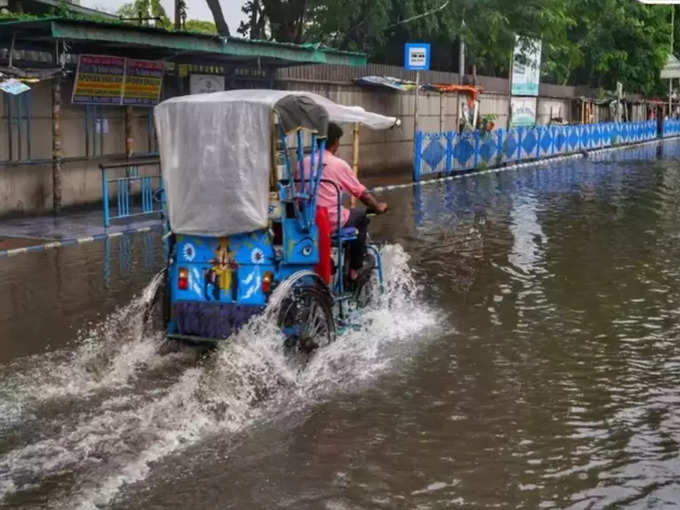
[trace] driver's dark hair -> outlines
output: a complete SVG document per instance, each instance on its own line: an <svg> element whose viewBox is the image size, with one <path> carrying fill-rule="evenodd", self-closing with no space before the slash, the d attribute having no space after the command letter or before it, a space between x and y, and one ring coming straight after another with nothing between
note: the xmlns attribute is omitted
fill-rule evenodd
<svg viewBox="0 0 680 510"><path fill-rule="evenodd" d="M335 123L331 122L328 125L327 135L326 142L326 147L330 147L338 140L343 136L343 131L341 127Z"/></svg>

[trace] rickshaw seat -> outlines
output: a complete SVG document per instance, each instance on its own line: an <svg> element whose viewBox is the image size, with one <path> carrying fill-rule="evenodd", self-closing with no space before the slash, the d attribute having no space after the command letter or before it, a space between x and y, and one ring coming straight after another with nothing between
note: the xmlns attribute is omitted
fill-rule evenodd
<svg viewBox="0 0 680 510"><path fill-rule="evenodd" d="M337 230L332 236L332 240L334 245L336 245L340 242L347 242L352 241L357 239L358 233L357 228L353 227L348 227Z"/></svg>

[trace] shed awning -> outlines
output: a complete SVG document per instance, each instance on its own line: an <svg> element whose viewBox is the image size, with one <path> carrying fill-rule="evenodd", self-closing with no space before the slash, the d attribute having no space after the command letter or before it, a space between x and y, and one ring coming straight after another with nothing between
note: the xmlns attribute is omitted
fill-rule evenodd
<svg viewBox="0 0 680 510"><path fill-rule="evenodd" d="M416 86L415 82L398 78L387 76L375 76L364 76L354 80L354 83L360 86L375 87L382 87L402 92L407 92L415 90Z"/></svg>
<svg viewBox="0 0 680 510"><path fill-rule="evenodd" d="M367 64L367 56L362 53L341 51L319 45L309 44L302 45L195 33L182 31L170 31L158 28L121 23L52 17L26 21L0 22L0 46L9 47L14 37L15 49L40 51L53 53L56 39L67 41L71 53L97 53L137 58L170 60L179 63L196 63L196 59L209 60L215 63L235 63L247 61L259 61L262 66L277 67L304 64L324 64L362 66Z"/></svg>

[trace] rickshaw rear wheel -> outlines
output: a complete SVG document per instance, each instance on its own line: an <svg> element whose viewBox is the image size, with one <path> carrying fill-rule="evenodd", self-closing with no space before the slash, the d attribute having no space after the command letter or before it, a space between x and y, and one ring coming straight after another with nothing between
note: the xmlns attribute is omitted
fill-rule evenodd
<svg viewBox="0 0 680 510"><path fill-rule="evenodd" d="M288 349L310 354L318 348L327 346L335 340L335 326L332 309L332 300L327 290L319 284L296 286L291 291L290 295L283 299L278 314L278 325L286 337L284 346Z"/></svg>
<svg viewBox="0 0 680 510"><path fill-rule="evenodd" d="M362 309L368 307L376 298L380 286L378 276L376 269L376 262L373 253L367 253L365 258L364 267L361 272L353 293L353 299L357 309Z"/></svg>

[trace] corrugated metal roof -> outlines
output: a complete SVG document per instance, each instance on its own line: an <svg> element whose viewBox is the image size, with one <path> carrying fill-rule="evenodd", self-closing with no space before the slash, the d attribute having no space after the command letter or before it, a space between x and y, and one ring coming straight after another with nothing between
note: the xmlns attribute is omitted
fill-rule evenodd
<svg viewBox="0 0 680 510"><path fill-rule="evenodd" d="M146 48L153 49L161 55L174 56L192 54L198 56L210 56L225 59L232 57L239 59L265 58L280 63L309 63L360 66L366 65L367 57L362 53L342 51L314 44L303 44L281 43L273 41L253 40L182 31L170 31L159 28L133 25L125 23L61 17L50 17L32 20L0 22L0 38L6 38L13 33L17 33L17 42L24 33L27 45L40 45L41 40L52 46L55 39L64 40L77 44L82 43L94 47L98 45L106 46L108 54L123 54L133 48Z"/></svg>

